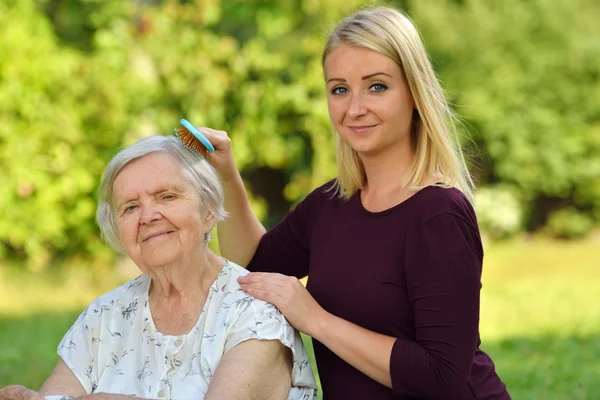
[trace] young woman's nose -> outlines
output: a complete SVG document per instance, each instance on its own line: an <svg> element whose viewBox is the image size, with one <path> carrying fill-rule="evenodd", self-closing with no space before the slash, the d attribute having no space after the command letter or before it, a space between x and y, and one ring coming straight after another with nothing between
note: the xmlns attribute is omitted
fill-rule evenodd
<svg viewBox="0 0 600 400"><path fill-rule="evenodd" d="M356 118L366 114L367 110L365 106L364 101L363 94L359 92L355 92L351 94L350 100L347 111L347 115L352 118Z"/></svg>

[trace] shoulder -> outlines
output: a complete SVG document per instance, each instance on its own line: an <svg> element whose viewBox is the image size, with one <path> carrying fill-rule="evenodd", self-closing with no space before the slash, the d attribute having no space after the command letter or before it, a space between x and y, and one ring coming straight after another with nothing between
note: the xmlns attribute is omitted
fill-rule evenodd
<svg viewBox="0 0 600 400"><path fill-rule="evenodd" d="M418 221L420 226L427 224L443 216L457 219L468 225L473 229L478 230L477 218L472 205L465 195L459 190L455 188L447 188L436 186L428 186L415 194L415 204L418 208Z"/></svg>
<svg viewBox="0 0 600 400"><path fill-rule="evenodd" d="M151 279L146 275L142 274L137 277L106 293L100 296L91 302L80 316L78 320L88 319L91 317L104 317L111 312L121 311L121 308L136 307L134 303L141 297L146 294Z"/></svg>
<svg viewBox="0 0 600 400"><path fill-rule="evenodd" d="M306 233L311 232L315 222L324 211L330 205L339 200L334 179L316 188L294 206L285 218L279 222L286 226L292 226L296 228L300 228L300 231Z"/></svg>
<svg viewBox="0 0 600 400"><path fill-rule="evenodd" d="M225 275L235 280L237 277L244 276L250 273L249 271L234 262L227 260L226 264L223 268L220 274L220 276L225 276Z"/></svg>
<svg viewBox="0 0 600 400"><path fill-rule="evenodd" d="M283 317L278 309L272 304L254 297L244 292L240 286L237 280L238 277L248 275L249 271L233 262L229 261L220 274L227 274L228 278L228 291L238 298L235 303L242 302L247 306L243 308L243 313L254 315L254 322L258 322L260 326L260 317L266 316L278 322L287 325L287 321Z"/></svg>
<svg viewBox="0 0 600 400"><path fill-rule="evenodd" d="M328 201L338 199L338 189L336 183L336 179L333 179L318 187L311 192L302 200L297 205L318 205Z"/></svg>
<svg viewBox="0 0 600 400"><path fill-rule="evenodd" d="M89 305L107 305L115 302L116 301L130 301L146 294L150 283L150 279L146 274L142 274L137 277L125 283L111 291L100 296Z"/></svg>
<svg viewBox="0 0 600 400"><path fill-rule="evenodd" d="M141 294L145 294L150 281L149 276L141 275L136 278L95 299L84 309L63 337L58 348L58 352L64 360L71 360L75 351L84 349L88 349L100 341L104 341L105 327L111 324L111 321L131 320L144 305L139 301Z"/></svg>
<svg viewBox="0 0 600 400"><path fill-rule="evenodd" d="M297 203L292 212L303 216L308 221L310 221L322 214L330 212L332 208L336 208L342 205L348 204L348 200L344 199L339 196L339 188L337 184L337 180L333 179L318 187L308 194L304 199Z"/></svg>
<svg viewBox="0 0 600 400"><path fill-rule="evenodd" d="M227 279L227 291L236 297L236 302L243 302L248 305L244 309L245 313L264 314L264 310L271 310L275 307L271 304L256 298L242 291L241 287L237 280L238 277L247 275L251 272L233 262L228 261L219 276L221 278Z"/></svg>
<svg viewBox="0 0 600 400"><path fill-rule="evenodd" d="M244 292L237 280L238 278L249 274L251 272L233 262L228 260L227 262L217 277L215 290L216 294L221 294L221 296L214 296L212 301L225 302L233 302L236 306L235 308L239 314L246 312L252 312L251 305L252 304L266 303Z"/></svg>
<svg viewBox="0 0 600 400"><path fill-rule="evenodd" d="M483 250L476 216L472 205L463 193L455 188L446 188L435 186L423 188L416 196L414 206L413 225L409 240L411 245L416 249L424 246L442 254L442 246L452 246L456 249L461 246L479 257L483 257Z"/></svg>
<svg viewBox="0 0 600 400"><path fill-rule="evenodd" d="M228 260L218 275L216 280L217 284L217 289L222 292L226 292L238 296L245 294L241 289L241 287L237 281L238 277L245 276L251 272L235 263L229 260Z"/></svg>

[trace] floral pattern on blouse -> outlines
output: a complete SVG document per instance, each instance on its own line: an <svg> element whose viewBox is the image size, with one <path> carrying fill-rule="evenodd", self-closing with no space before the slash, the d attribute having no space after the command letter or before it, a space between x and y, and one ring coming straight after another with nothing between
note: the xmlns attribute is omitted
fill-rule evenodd
<svg viewBox="0 0 600 400"><path fill-rule="evenodd" d="M248 273L245 269L231 262L227 262L211 287L205 304L196 324L189 333L177 336L162 334L154 325L148 302L148 291L151 281L150 277L143 274L93 301L82 313L63 338L58 347L58 353L79 380L87 393L102 392L163 399L202 399L222 356L230 349L247 339L278 340L293 351L292 387L289 396L290 400L316 400L316 383L300 335L287 321L276 307L244 293L237 282L237 278Z"/></svg>

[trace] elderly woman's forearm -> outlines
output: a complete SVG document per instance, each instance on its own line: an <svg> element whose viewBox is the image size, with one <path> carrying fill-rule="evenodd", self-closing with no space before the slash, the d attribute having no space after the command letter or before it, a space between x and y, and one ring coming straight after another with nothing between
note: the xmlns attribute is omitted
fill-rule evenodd
<svg viewBox="0 0 600 400"><path fill-rule="evenodd" d="M20 385L10 385L0 389L0 400L43 400L43 397L39 393Z"/></svg>
<svg viewBox="0 0 600 400"><path fill-rule="evenodd" d="M224 184L225 200L225 209L229 214L227 218L218 225L218 234L220 253L226 258L242 266L247 266L256 251L261 238L266 231L254 214L250 206L243 182L239 173L236 178Z"/></svg>
<svg viewBox="0 0 600 400"><path fill-rule="evenodd" d="M101 393L96 393L94 394L86 395L84 396L76 397L76 400L124 400L128 399L145 400L152 400L145 398L141 398L134 396L123 395L119 394Z"/></svg>

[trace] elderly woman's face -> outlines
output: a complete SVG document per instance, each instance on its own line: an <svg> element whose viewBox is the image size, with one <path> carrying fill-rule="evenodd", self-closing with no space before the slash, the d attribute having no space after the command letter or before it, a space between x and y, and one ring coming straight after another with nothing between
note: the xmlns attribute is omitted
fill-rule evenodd
<svg viewBox="0 0 600 400"><path fill-rule="evenodd" d="M214 225L214 218L207 213L202 212L194 187L185 179L179 163L175 157L165 152L155 152L129 163L117 176L113 185L113 202L119 239L126 252L142 270L183 260L189 260L195 252L203 252L205 248L203 241L204 234Z"/></svg>

